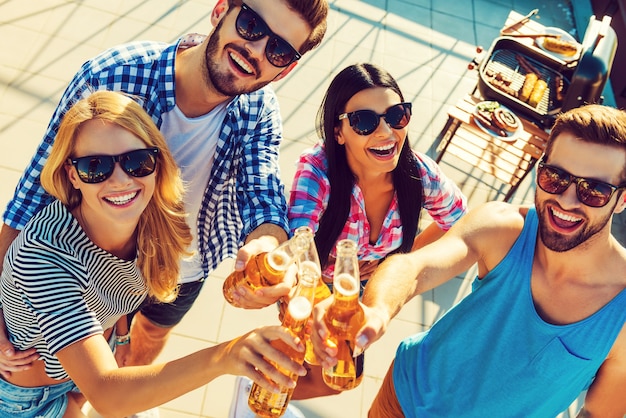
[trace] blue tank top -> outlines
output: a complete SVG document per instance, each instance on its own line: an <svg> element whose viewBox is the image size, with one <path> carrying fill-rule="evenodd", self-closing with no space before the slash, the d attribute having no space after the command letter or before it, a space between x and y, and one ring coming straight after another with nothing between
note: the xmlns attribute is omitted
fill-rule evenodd
<svg viewBox="0 0 626 418"><path fill-rule="evenodd" d="M504 259L482 279L474 281L472 293L451 309L428 331L405 339L397 350L393 374L396 395L406 417L532 417L543 418L554 417L566 409L591 382L610 350L626 319L626 288L597 312L582 321L565 325L552 325L543 320L535 310L530 287L531 275L538 223L534 207L527 214L522 232Z"/></svg>

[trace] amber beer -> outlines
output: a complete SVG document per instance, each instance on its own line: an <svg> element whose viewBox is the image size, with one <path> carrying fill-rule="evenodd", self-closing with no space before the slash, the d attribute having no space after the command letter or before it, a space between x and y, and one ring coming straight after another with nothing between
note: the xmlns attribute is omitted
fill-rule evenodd
<svg viewBox="0 0 626 418"><path fill-rule="evenodd" d="M280 392L272 392L254 383L251 389L248 401L249 406L252 411L259 416L271 418L283 415L295 388L281 388ZM305 296L295 296L289 303L286 315L283 321L283 326L288 328L301 339L303 339L306 325L311 312L312 306L310 301ZM296 350L278 338L277 340L270 341L272 346L286 354L293 360L301 364L304 362L304 353ZM290 376L292 380L297 380L298 374L291 374L286 370L278 367L279 371L284 374Z"/></svg>
<svg viewBox="0 0 626 418"><path fill-rule="evenodd" d="M314 305L327 298L331 296L331 292L329 288L320 276L317 281L317 286L315 287L314 300ZM306 351L305 354L305 360L308 364L315 365L320 365L320 362L313 350L313 346L312 342L308 333L306 333L305 336Z"/></svg>
<svg viewBox="0 0 626 418"><path fill-rule="evenodd" d="M234 296L238 288L243 285L253 291L259 288L264 287L272 286L282 281L287 270L297 255L302 251L303 239L309 239L299 234L297 230L293 237L289 240L284 242L271 252L260 253L248 262L244 271L233 271L226 279L223 286L223 290L224 298L232 305L234 301Z"/></svg>
<svg viewBox="0 0 626 418"><path fill-rule="evenodd" d="M321 269L317 249L315 244L313 231L308 227L301 227L297 230L304 236L309 236L309 246L298 259L299 268L298 273L300 281L304 278L309 282L309 285L302 287L301 292L310 292L306 295L312 302L313 306L331 295L329 287L325 284L321 278ZM314 353L313 348L308 329L305 333L304 340L306 347L305 361L310 364L315 365L320 364Z"/></svg>
<svg viewBox="0 0 626 418"><path fill-rule="evenodd" d="M364 353L354 356L356 332L364 325L364 313L359 301L360 282L356 247L356 243L350 240L341 240L337 245L337 258L335 266L335 275L333 281L334 293L334 300L324 316L324 322L329 332L328 342L336 346L338 351L337 356L337 365L322 370L324 382L331 388L340 391L352 389L359 385L363 378L364 364Z"/></svg>

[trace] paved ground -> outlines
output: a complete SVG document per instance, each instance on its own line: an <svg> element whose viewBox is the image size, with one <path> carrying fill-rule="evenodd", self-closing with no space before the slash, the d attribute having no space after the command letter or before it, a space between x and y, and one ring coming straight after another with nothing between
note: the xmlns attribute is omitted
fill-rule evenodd
<svg viewBox="0 0 626 418"><path fill-rule="evenodd" d="M315 143L314 118L323 94L332 76L352 62L367 61L383 65L396 77L406 96L415 106L410 128L411 143L423 153L430 149L446 118L446 109L476 85L476 73L465 68L475 54L476 45L489 46L512 9L524 14L536 7L540 10L541 24L563 28L579 38L570 1L510 0L332 0L329 31L322 46L304 57L297 69L284 80L275 84L284 120L285 134L281 157L282 175L289 188L297 157L303 149ZM114 0L102 1L39 0L35 2L0 0L0 170L0 207L9 199L21 172L28 162L67 83L83 61L109 46L132 40L144 39L170 41L185 33L210 31L211 0ZM366 377L359 388L338 396L295 403L309 417L364 417L401 339L430 325L469 290L469 281L459 278L412 301L392 323L388 332L366 355ZM259 325L278 322L274 308L253 312L233 309L221 297L221 283L233 266L228 260L208 280L198 302L176 331L161 358L170 359L239 335ZM227 376L161 407L161 417L227 417L235 377ZM463 185L472 205L497 197L488 186L471 181L448 165L442 165L445 171ZM514 198L515 202L532 202L533 190L530 177ZM586 1L575 1L577 13L588 19Z"/></svg>

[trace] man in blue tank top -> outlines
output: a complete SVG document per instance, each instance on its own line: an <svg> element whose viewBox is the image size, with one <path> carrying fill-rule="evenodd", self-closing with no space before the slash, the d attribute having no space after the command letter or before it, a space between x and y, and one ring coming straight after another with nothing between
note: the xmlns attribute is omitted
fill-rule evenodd
<svg viewBox="0 0 626 418"><path fill-rule="evenodd" d="M368 320L357 337L357 345L363 350L383 334L389 322L409 299L441 284L477 264L478 274L471 293L435 323L429 331L409 337L400 344L394 361L370 410L369 417L553 417L566 409L583 391L588 390L579 417L623 417L626 412L626 273L626 251L610 233L613 214L622 212L626 206L626 112L599 105L589 105L562 113L553 127L545 154L537 169L535 207L528 208L497 202L488 203L470 212L438 241L416 252L389 257L371 277L363 297ZM326 348L325 367L335 362L332 349Z"/></svg>

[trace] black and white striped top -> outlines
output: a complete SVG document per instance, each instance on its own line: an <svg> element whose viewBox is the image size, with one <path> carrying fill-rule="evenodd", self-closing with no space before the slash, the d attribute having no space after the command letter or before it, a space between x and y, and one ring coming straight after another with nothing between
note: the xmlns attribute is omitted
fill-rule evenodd
<svg viewBox="0 0 626 418"><path fill-rule="evenodd" d="M2 273L0 300L11 341L20 351L34 346L44 362L47 375L55 379L64 379L68 376L54 354L60 350L89 336L96 335L113 326L121 316L136 309L145 297L147 289L135 261L122 260L95 245L87 236L76 220L62 203L55 201L35 215L12 244L6 256Z"/></svg>

